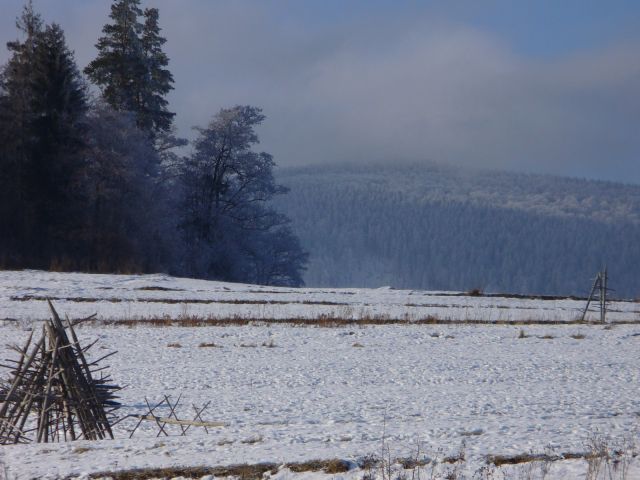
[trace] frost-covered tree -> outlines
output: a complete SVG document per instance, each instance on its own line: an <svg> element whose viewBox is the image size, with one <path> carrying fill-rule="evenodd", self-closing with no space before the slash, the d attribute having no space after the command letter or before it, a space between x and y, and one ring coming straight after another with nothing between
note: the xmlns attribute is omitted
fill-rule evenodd
<svg viewBox="0 0 640 480"><path fill-rule="evenodd" d="M297 237L288 225L283 225L269 231L241 239L246 261L242 263L244 268L243 275L247 282L256 284L290 286L298 286L304 284L302 273L309 257L308 253L303 250Z"/></svg>
<svg viewBox="0 0 640 480"><path fill-rule="evenodd" d="M86 249L82 252L84 268L93 271L149 271L160 267L168 260L159 258L163 247L163 241L160 234L160 211L163 202L162 193L155 181L159 164L158 154L140 129L136 128L132 114L116 111L106 104L97 103L87 117L88 128L86 134L86 156L88 160L85 173L87 195L85 228L83 235Z"/></svg>
<svg viewBox="0 0 640 480"><path fill-rule="evenodd" d="M194 153L184 161L181 170L180 229L185 246L186 257L184 267L188 273L232 281L284 284L302 284L300 271L304 268L306 257L295 237L285 227L289 221L286 217L274 210L269 203L274 196L285 193L286 189L275 182L273 175L274 162L272 156L264 152L256 152L252 149L259 141L254 129L266 118L258 107L237 106L220 110L206 128L198 128L199 135L194 144ZM269 247L274 255L267 261ZM270 269L274 273L262 273ZM268 261L274 264L267 268ZM279 265L277 274L275 265Z"/></svg>

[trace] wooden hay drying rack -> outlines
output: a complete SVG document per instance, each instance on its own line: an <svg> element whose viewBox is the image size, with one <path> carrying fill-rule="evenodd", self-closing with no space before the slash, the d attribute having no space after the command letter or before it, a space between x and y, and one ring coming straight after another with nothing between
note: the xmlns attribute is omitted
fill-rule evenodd
<svg viewBox="0 0 640 480"><path fill-rule="evenodd" d="M63 323L50 301L48 302L53 318L43 324L41 337L33 342L33 330L23 349L17 346L11 348L20 355L18 360L5 360L10 363L0 365L10 370L10 381L0 385L0 445L33 442L48 442L84 439L89 441L114 437L111 427L115 411L120 407L115 394L121 388L111 383L110 376L103 373L107 367L100 367L99 363L117 352L111 352L95 361L87 362L86 353L97 341L82 348L73 327L83 320L72 322L68 319Z"/></svg>

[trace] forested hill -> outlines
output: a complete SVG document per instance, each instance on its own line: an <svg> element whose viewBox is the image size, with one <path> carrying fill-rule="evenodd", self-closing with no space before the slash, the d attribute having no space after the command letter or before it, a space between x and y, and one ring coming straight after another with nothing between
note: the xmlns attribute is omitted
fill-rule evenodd
<svg viewBox="0 0 640 480"><path fill-rule="evenodd" d="M278 180L292 190L278 199L278 205L293 221L293 227L311 256L305 279L308 286L394 287L399 288L463 290L478 288L493 292L587 295L596 272L604 263L608 266L611 286L619 298L640 296L640 186L558 177L457 168L438 165L346 166L287 168L278 170Z"/></svg>

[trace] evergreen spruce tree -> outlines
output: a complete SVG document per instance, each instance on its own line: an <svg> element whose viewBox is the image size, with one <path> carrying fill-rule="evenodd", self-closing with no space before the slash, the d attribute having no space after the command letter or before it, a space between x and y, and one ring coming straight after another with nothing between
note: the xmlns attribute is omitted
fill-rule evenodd
<svg viewBox="0 0 640 480"><path fill-rule="evenodd" d="M173 88L173 76L167 68L169 61L167 55L163 52L162 47L167 40L160 35L160 28L158 23L159 11L155 7L144 10L145 23L143 28L142 45L147 64L147 74L146 83L142 91L142 110L140 114L140 122L143 129L155 132L170 132L175 114L167 110L168 102L165 97Z"/></svg>
<svg viewBox="0 0 640 480"><path fill-rule="evenodd" d="M168 59L161 49L166 40L160 36L157 9L148 9L143 13L140 6L140 0L115 0L111 8L110 18L114 22L103 27L103 35L96 45L98 56L86 67L85 72L92 82L99 86L107 103L117 110L134 112L136 120L136 125L153 139L160 133L169 132L174 114L168 111L165 96L172 88L173 79L171 73L165 68L168 64ZM145 19L144 24L140 23L141 16Z"/></svg>
<svg viewBox="0 0 640 480"><path fill-rule="evenodd" d="M96 46L99 55L86 67L84 71L91 81L101 88L103 97L114 109L122 111L138 111L140 107L139 89L145 75L146 68L140 40L142 26L137 19L142 13L139 6L140 0L117 0L111 7L110 17L114 23L105 25L102 31L104 36L100 37Z"/></svg>
<svg viewBox="0 0 640 480"><path fill-rule="evenodd" d="M33 100L32 77L35 67L36 58L35 50L38 37L42 32L43 22L39 14L35 13L31 1L24 8L21 16L17 19L16 24L19 33L23 34L24 40L17 40L7 43L7 48L11 54L9 61L4 67L0 79L0 91L2 95L2 131L6 137L2 145L6 158L10 158L14 168L19 169L24 162L29 148L29 140L31 136L27 128L32 119L31 105Z"/></svg>
<svg viewBox="0 0 640 480"><path fill-rule="evenodd" d="M80 124L86 110L86 98L83 84L71 53L66 45L62 29L56 25L44 27L40 17L28 3L17 23L18 30L23 34L25 40L17 40L7 45L12 55L2 73L0 108L1 137L0 158L2 175L0 179L0 212L4 228L0 240L4 258L0 259L7 266L49 267L53 256L64 256L64 248L72 248L67 240L71 230L68 215L74 203L71 193L80 190L71 187L80 170L81 129Z"/></svg>
<svg viewBox="0 0 640 480"><path fill-rule="evenodd" d="M63 30L56 23L48 26L37 36L35 52L35 68L31 76L32 101L30 106L33 117L29 130L32 134L33 142L27 180L29 198L34 202L35 224L38 231L37 238L47 244L36 247L41 254L48 255L43 266L48 267L50 262L72 255L75 236L82 218L82 186L81 179L84 163L82 156L83 145L82 134L87 106L86 90L72 53L67 47Z"/></svg>
<svg viewBox="0 0 640 480"><path fill-rule="evenodd" d="M0 80L0 211L3 227L0 231L1 262L4 267L21 267L25 257L25 246L28 242L26 231L32 210L26 191L25 172L29 162L31 146L31 136L28 127L33 117L30 107L33 95L31 87L30 76L35 68L35 49L36 39L43 29L42 19L33 9L30 1L24 8L22 14L16 21L16 26L21 38L6 44L11 56L3 68Z"/></svg>
<svg viewBox="0 0 640 480"><path fill-rule="evenodd" d="M31 100L30 84L30 77L34 69L36 41L43 29L43 22L39 14L34 11L31 1L24 8L21 16L17 19L16 24L17 29L24 37L23 41L17 40L7 43L7 48L12 56L4 69L2 77L2 91L10 100L9 108L13 110L15 124L27 121L24 116L28 111L28 106Z"/></svg>

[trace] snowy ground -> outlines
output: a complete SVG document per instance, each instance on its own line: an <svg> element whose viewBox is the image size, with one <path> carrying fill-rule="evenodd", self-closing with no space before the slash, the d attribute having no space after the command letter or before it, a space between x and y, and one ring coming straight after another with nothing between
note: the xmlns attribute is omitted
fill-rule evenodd
<svg viewBox="0 0 640 480"><path fill-rule="evenodd" d="M183 416L191 416L191 405L212 402L205 419L228 422L228 426L207 434L200 429L189 430L189 435L157 438L152 424L147 424L129 441L127 432L136 423L129 419L116 426L116 441L0 447L0 477L21 478L60 477L135 468L301 462L312 459L342 459L355 462L370 454L380 454L383 443L395 457L419 456L440 459L465 451L466 461L438 467L441 478L457 464L467 478L486 464L486 455L585 453L595 437L604 437L610 448L636 449L640 441L640 324L598 325L468 325L464 324L356 326L325 328L262 324L220 327L122 327L96 323L78 328L82 343L100 338L94 356L114 348L119 352L108 359L115 382L128 387L122 391L123 414L144 413L145 396L153 403L166 395L181 399ZM74 318L97 312L101 319L185 315L183 303L164 303L160 300L200 300L188 304L188 315L228 317L245 314L251 318L314 318L320 315L384 316L417 319L429 315L452 320L468 319L497 320L535 319L543 321L574 318L583 302L568 300L534 300L456 296L451 294L389 290L350 290L278 289L151 276L68 275L37 272L0 272L0 318L17 319L0 325L0 359L14 356L3 344L24 342L36 319L48 318L46 303L39 297L52 297L59 312ZM586 460L553 461L548 478L585 478ZM612 316L618 322L637 322L637 303L616 302ZM283 468L274 476L280 480L314 480L326 476L317 472L295 473ZM526 463L483 478L525 478ZM357 468L338 475L346 480L359 480L368 472ZM633 457L627 479L640 478L640 461ZM200 347L200 343L215 343L217 347Z"/></svg>
<svg viewBox="0 0 640 480"><path fill-rule="evenodd" d="M192 316L208 318L242 317L256 319L314 319L323 315L341 318L384 318L414 320L433 318L443 321L522 322L569 322L580 319L586 301L569 299L547 300L485 296L469 296L456 292L439 292L396 290L390 288L368 289L302 289L269 287L175 278L164 275L98 275L53 273L34 271L0 272L0 319L48 319L45 297L51 298L58 309L75 319L97 313L99 319L121 319L161 317L166 315L174 318ZM607 318L609 322L640 322L640 302L610 302ZM599 314L593 308L585 319L596 321Z"/></svg>

